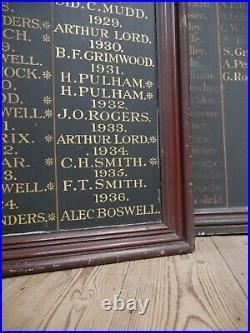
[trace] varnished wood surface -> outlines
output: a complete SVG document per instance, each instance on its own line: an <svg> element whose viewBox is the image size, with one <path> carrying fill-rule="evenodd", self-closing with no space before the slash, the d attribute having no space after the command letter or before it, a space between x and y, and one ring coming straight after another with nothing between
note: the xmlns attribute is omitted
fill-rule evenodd
<svg viewBox="0 0 250 333"><path fill-rule="evenodd" d="M167 330L247 330L247 236L217 236L217 237L196 238L196 251L192 254L179 256L159 258L79 269L3 279L3 330L10 330ZM103 311L100 304L104 298L112 299L116 293L121 299L138 298L149 298L150 302L145 315L140 315L136 312Z"/></svg>

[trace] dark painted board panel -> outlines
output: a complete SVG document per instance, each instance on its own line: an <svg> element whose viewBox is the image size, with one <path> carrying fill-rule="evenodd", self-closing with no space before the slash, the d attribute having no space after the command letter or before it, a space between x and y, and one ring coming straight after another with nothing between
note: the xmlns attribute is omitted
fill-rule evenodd
<svg viewBox="0 0 250 333"><path fill-rule="evenodd" d="M159 141L158 104L156 19L154 3L119 3L119 7L113 3L51 3L8 3L3 6L4 104L3 128L5 139L3 147L4 157L4 209L3 230L4 234L66 230L155 222L161 222L161 187L159 157ZM9 30L16 27L15 32Z"/></svg>
<svg viewBox="0 0 250 333"><path fill-rule="evenodd" d="M247 94L248 80L247 73L248 69L247 56L247 24L248 12L247 3L201 3L188 3L190 57L191 103L193 138L193 174L195 209L213 209L234 207L235 209L247 206L247 145L248 139L247 116Z"/></svg>
<svg viewBox="0 0 250 333"><path fill-rule="evenodd" d="M157 54L158 61L157 66L157 87L159 91L159 112L159 116L161 129L160 134L161 181L162 193L161 223L141 223L112 227L91 228L87 230L69 230L35 234L10 235L3 238L2 258L3 262L3 277L87 266L170 255L191 252L194 248L193 205L191 182L190 146L191 147L189 102L187 28L185 23L186 13L183 3L155 3L156 10ZM153 103L152 95L156 85L148 82L146 86L148 103ZM158 153L158 144L153 138L148 146L147 152L157 148ZM159 168L153 159L149 163L154 175ZM66 6L81 6L79 3L66 3ZM146 179L152 187L156 186L151 179ZM147 10L152 7L152 3L145 4ZM147 122L140 122L135 119L135 123L139 123L146 126ZM36 200L31 200L30 205L35 206ZM133 148L135 153L138 144L134 144ZM151 49L150 44L146 48L148 53ZM143 134L152 136L149 131ZM140 11L133 11L138 16ZM150 22L149 16L146 24ZM141 105L147 100L142 100ZM91 7L95 3L89 3ZM151 23L156 24L154 19ZM45 41L49 42L47 36ZM151 73L149 68L147 74ZM128 11L123 15L127 16Z"/></svg>
<svg viewBox="0 0 250 333"><path fill-rule="evenodd" d="M56 231L56 225L54 221L55 197L54 185L55 181L54 168L44 164L46 159L53 156L53 144L45 141L45 136L53 131L53 117L51 117L52 107L50 101L45 100L46 96L50 96L52 90L51 69L52 61L50 44L43 39L46 35L49 40L51 27L50 20L51 12L48 4L37 3L36 11L34 13L34 4L24 3L7 3L2 6L3 32L3 69L2 73L3 87L3 164L3 183L2 187L3 199L3 233L17 233L39 231Z"/></svg>
<svg viewBox="0 0 250 333"><path fill-rule="evenodd" d="M219 56L218 47L215 3L209 3L204 7L188 6L189 22L190 73L192 125L193 143L192 153L193 159L193 174L195 206L200 208L225 206L226 202L223 150L222 119L221 108L220 76L218 58Z"/></svg>
<svg viewBox="0 0 250 333"><path fill-rule="evenodd" d="M228 189L228 206L247 206L248 184L248 169L247 165L248 147L248 52L248 12L247 3L234 3L231 8L231 4L221 3L218 7L218 16L220 27L221 53L221 63L224 92L223 96L225 120L225 134L227 165Z"/></svg>

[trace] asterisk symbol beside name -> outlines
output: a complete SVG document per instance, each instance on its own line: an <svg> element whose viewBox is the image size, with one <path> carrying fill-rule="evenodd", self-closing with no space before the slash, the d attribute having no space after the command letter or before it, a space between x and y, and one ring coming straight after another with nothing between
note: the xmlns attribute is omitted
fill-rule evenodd
<svg viewBox="0 0 250 333"><path fill-rule="evenodd" d="M150 92L146 94L146 98L150 100L153 99L154 95Z"/></svg>
<svg viewBox="0 0 250 333"><path fill-rule="evenodd" d="M45 78L43 79L49 80L52 76L51 72L47 70L45 71L43 71L42 76Z"/></svg>
<svg viewBox="0 0 250 333"><path fill-rule="evenodd" d="M56 217L56 214L54 213L49 213L48 216L48 220L51 221L55 221Z"/></svg>
<svg viewBox="0 0 250 333"><path fill-rule="evenodd" d="M55 188L55 184L52 182L48 182L50 183L46 184L46 189L49 191L53 191Z"/></svg>
<svg viewBox="0 0 250 333"><path fill-rule="evenodd" d="M45 113L44 114L46 118L51 118L53 115L53 111L49 109L45 110Z"/></svg>
<svg viewBox="0 0 250 333"><path fill-rule="evenodd" d="M157 141L156 137L155 136L151 136L149 140L151 143L156 143Z"/></svg>
<svg viewBox="0 0 250 333"><path fill-rule="evenodd" d="M42 41L46 43L49 43L51 40L51 36L50 36L47 34L46 34L42 36Z"/></svg>
<svg viewBox="0 0 250 333"><path fill-rule="evenodd" d="M47 143L51 143L53 140L53 139L52 135L49 135L49 134L44 137L44 138Z"/></svg>
<svg viewBox="0 0 250 333"><path fill-rule="evenodd" d="M50 28L51 26L49 22L47 21L46 21L42 23L42 27L46 29L46 30Z"/></svg>
<svg viewBox="0 0 250 333"><path fill-rule="evenodd" d="M52 166L54 163L53 158L46 158L45 161L45 165L48 166Z"/></svg>
<svg viewBox="0 0 250 333"><path fill-rule="evenodd" d="M43 103L48 105L52 103L52 101L51 97L47 96L43 97Z"/></svg>
<svg viewBox="0 0 250 333"><path fill-rule="evenodd" d="M145 86L150 89L151 88L153 87L153 82L148 80L148 81L145 82Z"/></svg>
<svg viewBox="0 0 250 333"><path fill-rule="evenodd" d="M150 164L153 165L157 165L158 163L156 158L151 158L149 161Z"/></svg>

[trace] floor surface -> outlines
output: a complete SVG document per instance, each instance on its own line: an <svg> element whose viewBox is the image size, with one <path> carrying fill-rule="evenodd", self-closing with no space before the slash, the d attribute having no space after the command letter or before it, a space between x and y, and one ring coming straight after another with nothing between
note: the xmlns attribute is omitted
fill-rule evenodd
<svg viewBox="0 0 250 333"><path fill-rule="evenodd" d="M145 260L63 271L3 279L3 330L157 330L247 330L247 236L216 236L196 238L196 249L193 254ZM102 309L102 300L107 299L114 300L114 294L124 301L133 298L144 302L147 297L150 301L148 307L144 315L140 315L137 311L106 311Z"/></svg>

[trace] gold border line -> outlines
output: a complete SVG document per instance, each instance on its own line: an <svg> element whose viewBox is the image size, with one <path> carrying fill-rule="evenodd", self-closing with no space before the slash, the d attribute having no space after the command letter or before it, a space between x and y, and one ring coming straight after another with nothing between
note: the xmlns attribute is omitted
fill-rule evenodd
<svg viewBox="0 0 250 333"><path fill-rule="evenodd" d="M222 74L221 53L221 43L220 24L219 9L219 5L220 4L216 3L216 7L217 27L217 38L218 44L219 60L220 80L221 103L222 123L223 144L224 160L225 180L225 184L226 204L227 208L229 205L228 185L227 164L227 157L226 140L225 119L225 112L223 83L222 78Z"/></svg>
<svg viewBox="0 0 250 333"><path fill-rule="evenodd" d="M57 157L56 136L56 110L55 89L55 69L54 48L54 36L53 32L54 24L54 6L52 1L51 6L51 24L52 28L51 33L51 40L52 60L52 89L53 109L53 127L54 155L54 161L55 181L55 189L56 209L56 218L57 230L59 230L59 212L58 191L58 184L57 163Z"/></svg>

